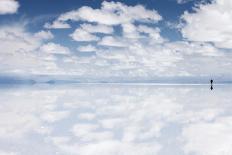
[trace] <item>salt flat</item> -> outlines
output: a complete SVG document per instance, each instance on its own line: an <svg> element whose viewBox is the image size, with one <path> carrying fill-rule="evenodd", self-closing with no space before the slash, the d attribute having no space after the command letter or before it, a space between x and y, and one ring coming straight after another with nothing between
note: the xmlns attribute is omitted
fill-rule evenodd
<svg viewBox="0 0 232 155"><path fill-rule="evenodd" d="M115 84L83 84L79 85L41 85L14 87L9 87L0 89L0 152L11 154L27 155L31 154L36 155L49 155L53 154L66 155L171 155L215 155L219 154L226 155L232 154L232 95L231 97L232 86L228 85L215 85L213 91L209 90L209 85L131 85Z"/></svg>

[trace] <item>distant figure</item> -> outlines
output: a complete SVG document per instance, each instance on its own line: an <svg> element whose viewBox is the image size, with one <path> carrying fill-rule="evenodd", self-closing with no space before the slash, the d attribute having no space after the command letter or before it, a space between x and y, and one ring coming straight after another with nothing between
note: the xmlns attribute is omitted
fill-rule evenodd
<svg viewBox="0 0 232 155"><path fill-rule="evenodd" d="M213 80L211 79L210 81L211 85L210 89L213 90Z"/></svg>
<svg viewBox="0 0 232 155"><path fill-rule="evenodd" d="M211 78L210 83L211 81L211 85L213 85L213 80Z"/></svg>

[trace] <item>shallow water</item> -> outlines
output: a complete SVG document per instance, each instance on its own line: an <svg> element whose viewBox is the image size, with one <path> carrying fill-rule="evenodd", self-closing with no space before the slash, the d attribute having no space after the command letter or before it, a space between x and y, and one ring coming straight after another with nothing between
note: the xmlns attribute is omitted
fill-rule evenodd
<svg viewBox="0 0 232 155"><path fill-rule="evenodd" d="M39 85L35 86L19 87L9 87L0 89L0 154L21 155L51 155L55 154L64 155L232 155L232 86L220 85L216 86L212 92L207 85L178 86L120 85L63 85L57 86Z"/></svg>

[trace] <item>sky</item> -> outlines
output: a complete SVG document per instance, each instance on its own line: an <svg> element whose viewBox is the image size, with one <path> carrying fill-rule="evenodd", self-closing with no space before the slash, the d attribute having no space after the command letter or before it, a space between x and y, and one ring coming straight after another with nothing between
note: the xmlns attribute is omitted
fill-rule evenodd
<svg viewBox="0 0 232 155"><path fill-rule="evenodd" d="M232 63L231 59L232 39L232 0L125 0L118 1L84 0L80 1L72 0L29 0L0 0L0 76L5 77L11 76L16 77L31 77L36 78L45 76L49 79L57 78L60 79L76 79L112 81L148 81L164 79L181 79L186 78L191 80L198 79L207 79L214 78L228 80L232 80Z"/></svg>

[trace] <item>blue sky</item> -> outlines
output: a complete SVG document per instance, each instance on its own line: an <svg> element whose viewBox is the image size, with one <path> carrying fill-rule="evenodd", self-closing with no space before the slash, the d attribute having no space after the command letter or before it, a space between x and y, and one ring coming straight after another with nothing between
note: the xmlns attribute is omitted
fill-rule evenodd
<svg viewBox="0 0 232 155"><path fill-rule="evenodd" d="M42 28L45 21L53 19L58 16L62 13L79 8L83 6L89 6L95 8L101 7L102 0L81 1L71 0L68 1L64 0L59 0L58 2L54 0L42 0L38 1L34 0L29 2L26 0L20 0L20 7L17 14L0 16L1 24L16 21L24 20L28 19L33 21L29 28L34 31L38 31ZM177 22L184 11L189 10L187 11L192 11L193 6L197 3L201 2L203 0L189 1L188 3L184 3L180 5L176 0L133 0L123 1L117 0L113 2L121 2L127 5L135 5L140 4L144 5L148 9L154 9L158 11L162 16L166 20L172 22ZM178 31L172 29L168 29L165 24L166 23L161 23L163 31L162 32L163 34L171 39L176 40L181 39Z"/></svg>
<svg viewBox="0 0 232 155"><path fill-rule="evenodd" d="M44 76L62 79L80 79L111 80L125 80L129 81L137 80L141 81L163 79L206 79L210 78L231 79L232 75L230 69L232 66L231 60L232 38L232 30L231 26L232 16L231 10L232 4L231 0L139 0L117 1L83 0L84 1L69 0L68 2L65 0L42 0L38 1L34 0L29 1L25 0L2 0L0 3L0 30L1 50L0 57L1 61L0 74L2 76L39 77Z"/></svg>

